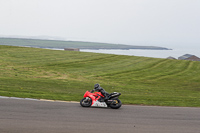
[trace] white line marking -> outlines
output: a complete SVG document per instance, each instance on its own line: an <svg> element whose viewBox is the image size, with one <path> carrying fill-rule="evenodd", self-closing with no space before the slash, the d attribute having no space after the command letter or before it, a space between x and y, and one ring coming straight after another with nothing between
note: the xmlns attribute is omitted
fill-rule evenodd
<svg viewBox="0 0 200 133"><path fill-rule="evenodd" d="M0 96L0 98L5 99L13 99L26 100L40 101L54 102L61 102L74 103L78 103L80 102L74 101L65 101L55 100L41 99L25 98L12 97Z"/></svg>

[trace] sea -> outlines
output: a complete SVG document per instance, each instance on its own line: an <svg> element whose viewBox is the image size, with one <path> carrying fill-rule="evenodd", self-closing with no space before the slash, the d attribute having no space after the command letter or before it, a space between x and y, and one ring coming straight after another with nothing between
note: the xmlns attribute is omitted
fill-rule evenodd
<svg viewBox="0 0 200 133"><path fill-rule="evenodd" d="M196 56L200 58L200 49L188 48L175 48L171 50L147 50L137 49L121 50L108 50L102 49L98 50L82 49L79 51L86 52L101 53L112 54L121 55L138 56L146 57L161 58L167 58L171 56L172 57L176 58L176 59L181 56L187 54L195 55Z"/></svg>
<svg viewBox="0 0 200 133"><path fill-rule="evenodd" d="M136 56L147 57L160 58L164 58L173 57L177 59L181 56L187 54L195 55L196 56L200 58L200 47L198 48L191 48L185 47L181 47L179 48L174 48L170 50L152 50L136 49L123 50L119 49L101 49L97 50L85 49L80 49L81 52L86 52L99 53L112 54L121 55ZM53 49L56 50L64 50L62 49Z"/></svg>

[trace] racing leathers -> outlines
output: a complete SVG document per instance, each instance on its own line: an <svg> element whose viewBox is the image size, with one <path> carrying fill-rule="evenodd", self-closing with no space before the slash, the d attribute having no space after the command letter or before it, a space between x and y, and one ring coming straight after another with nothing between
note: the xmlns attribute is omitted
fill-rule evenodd
<svg viewBox="0 0 200 133"><path fill-rule="evenodd" d="M92 92L96 91L101 92L101 93L104 97L104 101L108 100L108 97L109 93L107 92L101 87L100 86L99 84L95 84L94 89L93 88Z"/></svg>

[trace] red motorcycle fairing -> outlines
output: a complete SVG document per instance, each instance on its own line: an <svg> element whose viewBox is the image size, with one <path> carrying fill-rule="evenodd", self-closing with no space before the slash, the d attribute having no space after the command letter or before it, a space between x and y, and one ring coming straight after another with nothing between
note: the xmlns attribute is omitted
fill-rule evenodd
<svg viewBox="0 0 200 133"><path fill-rule="evenodd" d="M102 92L97 92L91 93L90 91L86 91L84 95L84 97L90 97L92 100L92 105L90 106L97 107L107 107L107 104L104 102L97 101L102 97L105 97L100 93Z"/></svg>

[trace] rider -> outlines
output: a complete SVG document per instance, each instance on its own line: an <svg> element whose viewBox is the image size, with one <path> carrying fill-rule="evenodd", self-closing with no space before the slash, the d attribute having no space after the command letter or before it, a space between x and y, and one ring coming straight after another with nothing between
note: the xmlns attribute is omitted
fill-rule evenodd
<svg viewBox="0 0 200 133"><path fill-rule="evenodd" d="M94 87L95 88L91 91L96 91L101 92L101 93L104 97L104 101L108 100L108 97L109 93L107 93L102 87L101 88L99 84L95 84Z"/></svg>

